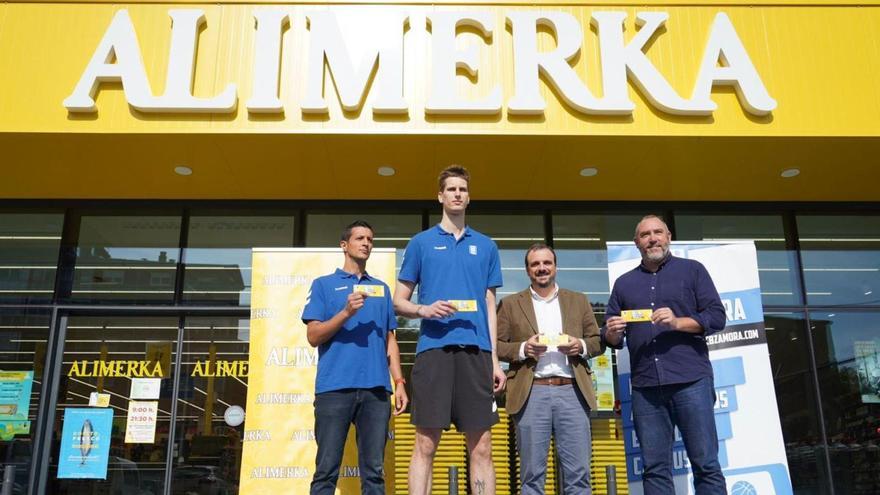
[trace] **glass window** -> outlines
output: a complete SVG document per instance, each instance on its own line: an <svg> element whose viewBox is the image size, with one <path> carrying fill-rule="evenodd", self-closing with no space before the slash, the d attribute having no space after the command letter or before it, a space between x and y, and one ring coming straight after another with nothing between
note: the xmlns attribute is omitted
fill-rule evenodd
<svg viewBox="0 0 880 495"><path fill-rule="evenodd" d="M82 216L77 249L72 298L77 301L94 301L168 303L173 302L180 238L180 216Z"/></svg>
<svg viewBox="0 0 880 495"><path fill-rule="evenodd" d="M0 214L0 300L5 303L27 302L44 303L52 300L64 217L62 213L36 214L24 214Z"/></svg>
<svg viewBox="0 0 880 495"><path fill-rule="evenodd" d="M238 492L244 429L244 423L233 426L224 421L224 413L230 408L238 407L244 410L246 406L248 377L249 319L233 317L206 318L187 318L184 334L175 441L177 453L173 460L171 493L176 495L203 494L230 494Z"/></svg>
<svg viewBox="0 0 880 495"><path fill-rule="evenodd" d="M170 424L178 323L178 318L94 317L73 317L69 319L64 345L58 401L54 424L54 439L49 470L49 493L64 494L125 493L163 493ZM65 409L89 407L91 393L106 394L113 416L107 479L58 479L59 448L63 430ZM158 411L155 434L144 443L128 443L126 437L130 404L133 400L153 402ZM135 388L154 378L160 379L156 393L137 394Z"/></svg>
<svg viewBox="0 0 880 495"><path fill-rule="evenodd" d="M816 398L813 373L810 362L804 313L766 312L765 317L765 328L778 408L789 467L794 490L797 494L821 494L829 492L830 485L824 459L825 454L818 419L818 402Z"/></svg>
<svg viewBox="0 0 880 495"><path fill-rule="evenodd" d="M0 379L3 383L4 399L2 418L0 425L0 458L5 466L12 466L14 472L15 494L20 487L23 492L29 482L29 473L33 452L33 443L36 426L37 411L41 398L40 394L46 357L46 347L49 325L49 318L48 314L12 312L2 312L0 316Z"/></svg>
<svg viewBox="0 0 880 495"><path fill-rule="evenodd" d="M880 433L880 322L880 313L837 312L811 312L810 316L827 439L835 491L839 493L880 493Z"/></svg>
<svg viewBox="0 0 880 495"><path fill-rule="evenodd" d="M183 298L185 302L218 305L246 306L250 304L252 247L292 247L294 237L294 216L208 216L194 215L190 217L185 260L185 269Z"/></svg>
<svg viewBox="0 0 880 495"><path fill-rule="evenodd" d="M809 305L877 305L880 301L880 216L818 216L798 215L797 222L807 297Z"/></svg>
<svg viewBox="0 0 880 495"><path fill-rule="evenodd" d="M413 236L422 230L421 213L414 214L405 212L395 213L352 212L338 213L312 212L307 215L305 245L311 247L339 247L340 237L345 227L356 220L364 220L374 228L374 247L393 247L401 249L398 253L398 263L402 254L402 250Z"/></svg>
<svg viewBox="0 0 880 495"><path fill-rule="evenodd" d="M635 227L643 215L614 215L563 213L553 215L553 242L557 255L558 273L557 280L560 286L587 294L596 311L603 312L610 295L607 265L607 241L623 241L632 242Z"/></svg>
<svg viewBox="0 0 880 495"><path fill-rule="evenodd" d="M765 306L801 304L801 300L796 268L796 252L786 249L786 243L782 217L778 215L727 215L675 214L675 237L679 240L703 240L708 241L754 239L757 252L759 276L761 285L762 301Z"/></svg>

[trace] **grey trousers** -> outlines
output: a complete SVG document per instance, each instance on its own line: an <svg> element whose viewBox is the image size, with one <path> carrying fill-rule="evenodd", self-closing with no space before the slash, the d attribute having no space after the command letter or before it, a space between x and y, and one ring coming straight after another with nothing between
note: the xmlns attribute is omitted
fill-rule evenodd
<svg viewBox="0 0 880 495"><path fill-rule="evenodd" d="M521 495L543 495L547 468L547 459L551 436L555 437L558 460L562 471L563 495L591 495L590 476L591 444L591 432L588 406L575 385L552 386L542 385L533 385L529 398L523 408L513 417L516 427L517 446L521 461Z"/></svg>

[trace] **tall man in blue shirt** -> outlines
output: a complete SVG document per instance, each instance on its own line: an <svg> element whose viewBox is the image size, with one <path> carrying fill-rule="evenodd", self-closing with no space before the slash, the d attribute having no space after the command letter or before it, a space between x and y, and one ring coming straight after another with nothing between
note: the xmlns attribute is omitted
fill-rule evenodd
<svg viewBox="0 0 880 495"><path fill-rule="evenodd" d="M440 224L416 235L407 246L394 297L394 306L398 314L410 318L421 318L421 329L412 376L413 394L412 422L416 427L416 437L409 473L409 494L428 495L431 491L431 476L434 456L443 430L453 424L465 434L470 461L470 481L472 494L486 495L495 494L495 475L491 455L490 427L499 420L493 394L503 389L506 378L499 365L496 350L496 316L495 289L503 284L497 246L490 238L466 226L465 212L469 202L469 175L463 167L451 166L440 173L438 199L444 211ZM409 301L417 285L419 289L419 304Z"/></svg>
<svg viewBox="0 0 880 495"><path fill-rule="evenodd" d="M675 426L681 433L694 476L696 495L726 494L726 484L718 459L718 443L714 417L715 396L712 371L705 336L723 329L726 323L725 311L717 291L705 267L697 261L673 257L669 251L671 235L665 222L657 216L650 215L643 218L636 227L634 240L643 258L640 266L620 276L614 284L606 313L606 326L603 335L607 343L616 348L622 348L624 334L630 355L633 420L644 460L643 487L645 495L668 495L675 492L672 477L672 452ZM621 314L629 309L651 315L649 321L632 321L640 318Z"/></svg>
<svg viewBox="0 0 880 495"><path fill-rule="evenodd" d="M391 411L388 397L391 392L389 369L397 385L394 391L395 415L402 413L408 402L400 365L399 350L394 331L397 327L390 291L387 285L366 273L366 264L373 246L373 229L367 222L355 221L344 230L340 244L345 256L343 268L314 280L302 317L307 326L307 338L310 345L320 348L315 390L315 433L317 444L316 467L311 486L310 495L334 495L347 434L352 423L356 427L359 468L362 494L384 495L384 454Z"/></svg>

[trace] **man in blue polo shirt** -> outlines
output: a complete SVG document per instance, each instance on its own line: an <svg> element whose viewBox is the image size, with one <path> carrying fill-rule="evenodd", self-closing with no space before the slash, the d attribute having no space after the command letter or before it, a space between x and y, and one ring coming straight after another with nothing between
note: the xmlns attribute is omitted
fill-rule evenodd
<svg viewBox="0 0 880 495"><path fill-rule="evenodd" d="M311 486L310 495L331 495L335 493L346 438L351 424L356 428L362 494L384 495L384 453L391 411L389 403L390 386L389 367L395 383L395 415L402 413L408 402L400 365L399 350L394 331L397 327L389 287L366 272L366 264L373 246L373 228L365 222L358 220L344 229L340 244L345 256L343 268L314 280L302 317L307 326L307 339L310 344L320 349L315 389L315 433L317 444L316 467Z"/></svg>
<svg viewBox="0 0 880 495"><path fill-rule="evenodd" d="M675 492L672 476L672 450L676 425L681 433L694 476L694 488L697 495L726 494L726 484L718 459L718 443L714 415L715 396L712 370L705 336L723 329L726 323L725 311L717 291L705 267L697 261L673 257L669 252L670 233L666 224L658 216L650 215L643 218L636 227L634 240L642 256L641 265L621 276L615 282L606 311L606 327L601 333L611 347L622 348L624 333L630 356L633 421L644 459L643 488L645 495L667 495ZM642 321L628 310L650 315L650 319Z"/></svg>
<svg viewBox="0 0 880 495"><path fill-rule="evenodd" d="M412 376L413 398L412 422L416 427L416 435L409 475L409 494L425 495L430 494L433 459L443 431L452 424L465 433L470 462L471 493L484 495L495 494L495 474L492 462L490 427L499 421L493 394L503 389L506 378L499 365L496 350L496 314L495 289L503 284L497 246L490 238L466 226L465 213L469 200L469 175L463 167L451 166L440 173L438 199L443 209L442 221L437 225L416 235L407 246L394 297L396 313L409 318L421 318L421 329ZM418 304L409 301L418 285Z"/></svg>

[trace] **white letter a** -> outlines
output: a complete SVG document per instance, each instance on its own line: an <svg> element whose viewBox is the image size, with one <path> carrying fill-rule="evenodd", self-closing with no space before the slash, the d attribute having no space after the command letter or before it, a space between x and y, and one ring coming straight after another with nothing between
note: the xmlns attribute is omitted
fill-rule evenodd
<svg viewBox="0 0 880 495"><path fill-rule="evenodd" d="M94 97L101 82L121 82L127 100L132 106L139 107L149 106L153 99L144 67L135 31L127 10L123 9L117 12L72 94L62 104L71 112L97 112Z"/></svg>

